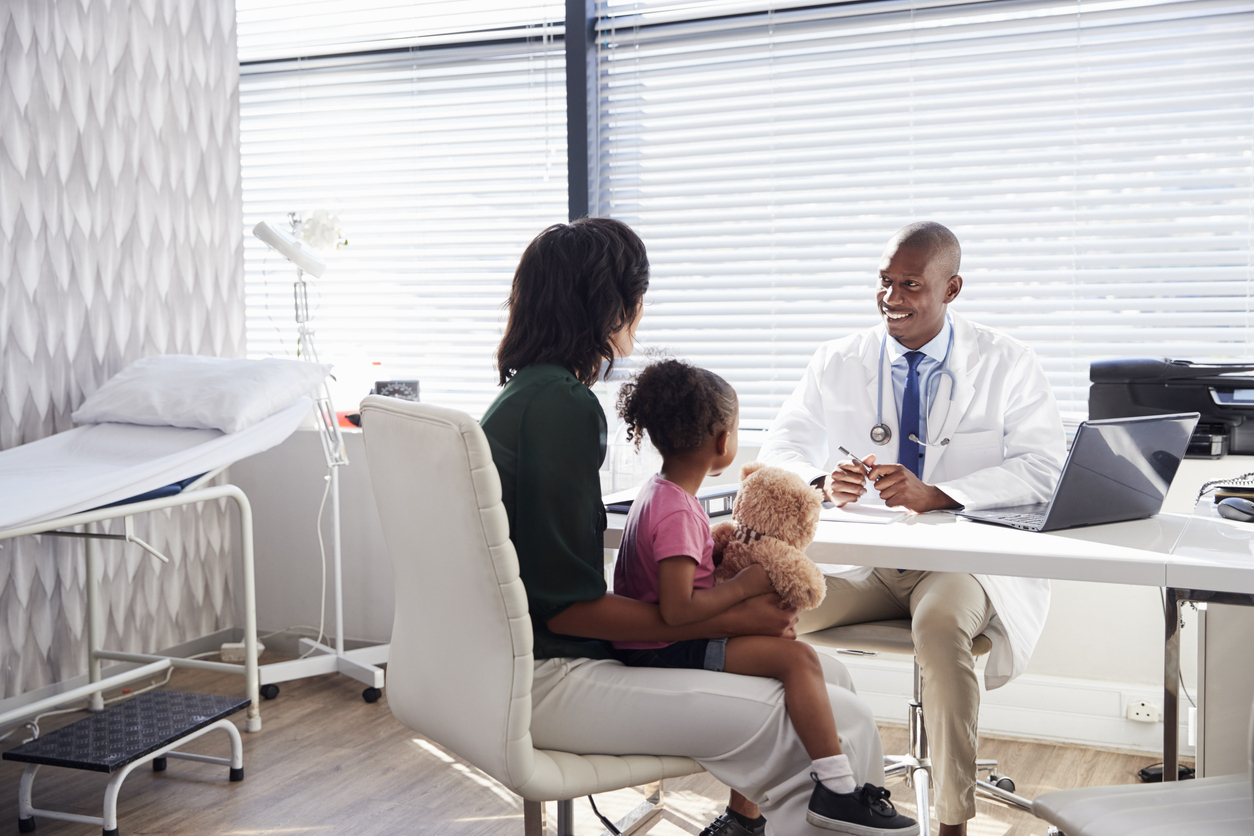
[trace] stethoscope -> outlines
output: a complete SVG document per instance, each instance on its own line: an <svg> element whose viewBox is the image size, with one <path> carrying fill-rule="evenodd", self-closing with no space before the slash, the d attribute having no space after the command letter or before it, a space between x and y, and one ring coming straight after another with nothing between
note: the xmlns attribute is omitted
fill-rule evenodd
<svg viewBox="0 0 1254 836"><path fill-rule="evenodd" d="M892 440L892 429L883 422L884 361L886 352L887 332L882 338L879 359L878 374L877 421L870 431L870 439L875 445L884 446ZM940 377L945 376L949 378L950 387L949 396L949 404L945 417L946 421L953 402L956 385L956 381L948 366L953 352L954 332L951 326L946 354L941 366L932 381L935 385L935 391L939 391ZM944 438L937 443L921 440L912 432L907 438L925 447L943 447L949 444L950 438ZM936 392L930 391L926 393L925 401L929 404ZM933 425L929 419L929 437Z"/></svg>

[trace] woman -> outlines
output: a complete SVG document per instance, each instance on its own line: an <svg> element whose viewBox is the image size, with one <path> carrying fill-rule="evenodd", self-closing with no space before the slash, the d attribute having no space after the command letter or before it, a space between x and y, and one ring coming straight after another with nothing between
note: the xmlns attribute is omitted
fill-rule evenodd
<svg viewBox="0 0 1254 836"><path fill-rule="evenodd" d="M497 357L503 391L480 422L492 448L533 625L535 663L531 733L535 747L585 753L678 755L694 758L716 777L760 805L774 832L784 834L822 833L806 822L806 807L813 785L807 771L810 761L787 716L779 681L697 670L627 668L615 660L609 641L669 641L749 635L795 636L796 612L780 609L777 595L756 596L715 618L677 628L666 625L657 606L606 593L602 538L606 526L598 470L604 458L607 428L603 411L589 388L619 358L631 355L650 275L644 244L623 222L586 218L546 229L526 248L515 275L509 301L509 318ZM844 667L824 656L830 700L857 780L883 785L882 749L869 709L854 696ZM760 832L743 815L757 812L741 798L715 825L725 834Z"/></svg>

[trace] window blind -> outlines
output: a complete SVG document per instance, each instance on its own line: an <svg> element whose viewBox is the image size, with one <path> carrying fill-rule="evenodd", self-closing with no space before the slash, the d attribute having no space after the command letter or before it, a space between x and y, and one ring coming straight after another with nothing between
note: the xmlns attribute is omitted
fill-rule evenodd
<svg viewBox="0 0 1254 836"><path fill-rule="evenodd" d="M649 247L653 276L640 336L646 346L678 355L724 374L740 392L744 425L767 426L819 344L877 323L873 294L880 252L891 233L913 220L932 219L951 227L962 241L965 287L953 310L1014 335L1037 351L1068 420L1086 418L1089 362L1116 356L1250 359L1254 198L1254 4L1242 0L899 2L828 4L721 2L602 2L597 26L600 105L598 211L632 223Z"/></svg>
<svg viewBox="0 0 1254 836"><path fill-rule="evenodd" d="M380 51L399 48L503 40L563 33L564 4L537 0L355 0L350 5L340 0L237 0L237 38L240 61L245 64L267 60Z"/></svg>
<svg viewBox="0 0 1254 836"><path fill-rule="evenodd" d="M497 393L494 355L503 325L510 280L524 247L542 228L566 220L565 91L561 3L356 3L350 17L339 3L303 3L299 32L284 27L291 3L254 2L239 4L241 138L245 215L246 323L250 356L295 356L294 268L250 235L253 224L264 218L283 227L291 211L306 217L320 208L340 217L349 246L323 254L330 264L322 278L311 282L310 305L320 360L336 365L336 408L351 412L376 380L420 380L422 400L479 414Z"/></svg>

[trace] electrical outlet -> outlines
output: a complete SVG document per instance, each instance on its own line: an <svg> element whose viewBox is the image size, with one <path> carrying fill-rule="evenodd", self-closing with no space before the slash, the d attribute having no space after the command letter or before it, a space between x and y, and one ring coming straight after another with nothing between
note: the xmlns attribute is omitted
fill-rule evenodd
<svg viewBox="0 0 1254 836"><path fill-rule="evenodd" d="M1126 715L1128 719L1140 722L1149 723L1156 723L1161 722L1161 710L1154 704L1144 700L1135 700L1129 702L1126 711Z"/></svg>

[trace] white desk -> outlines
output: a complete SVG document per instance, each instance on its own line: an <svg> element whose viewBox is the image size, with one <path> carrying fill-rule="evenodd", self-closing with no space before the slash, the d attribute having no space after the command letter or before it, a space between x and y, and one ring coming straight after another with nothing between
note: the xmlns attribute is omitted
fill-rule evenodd
<svg viewBox="0 0 1254 836"><path fill-rule="evenodd" d="M1190 600L1254 606L1254 526L1221 519L1210 506L1202 504L1194 515L1162 514L1150 519L1047 533L1035 533L962 519L943 513L926 514L888 525L822 522L807 554L819 564L853 564L875 567L1001 575L1159 587L1166 589L1164 690L1164 778L1174 781L1178 759L1179 605ZM618 548L626 516L609 513L605 547Z"/></svg>

